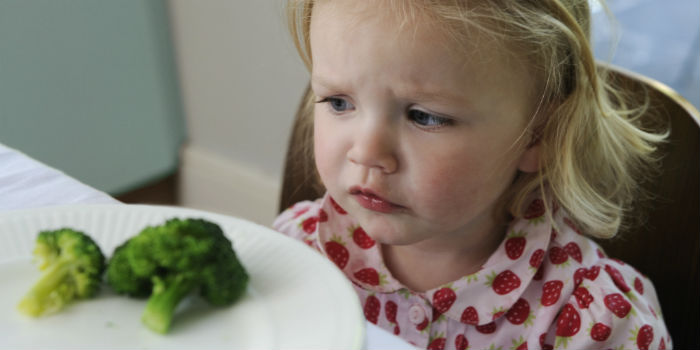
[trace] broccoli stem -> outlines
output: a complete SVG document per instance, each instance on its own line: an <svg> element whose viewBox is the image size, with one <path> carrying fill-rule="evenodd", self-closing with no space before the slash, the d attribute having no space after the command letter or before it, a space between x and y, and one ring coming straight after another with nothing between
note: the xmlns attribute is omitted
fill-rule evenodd
<svg viewBox="0 0 700 350"><path fill-rule="evenodd" d="M72 284L66 283L74 263L66 260L58 259L44 270L40 278L23 298L18 305L18 309L23 313L30 316L35 317L45 314L56 312L75 298L75 288Z"/></svg>
<svg viewBox="0 0 700 350"><path fill-rule="evenodd" d="M164 282L161 280L154 281L153 291L148 301L142 316L142 321L147 327L156 332L164 334L168 332L176 308L182 299L190 293L196 285L196 280L189 278L176 278L169 282Z"/></svg>

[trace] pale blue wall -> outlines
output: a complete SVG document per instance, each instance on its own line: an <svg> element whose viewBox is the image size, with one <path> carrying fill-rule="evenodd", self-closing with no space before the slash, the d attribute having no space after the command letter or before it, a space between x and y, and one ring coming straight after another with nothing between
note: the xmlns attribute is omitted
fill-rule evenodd
<svg viewBox="0 0 700 350"><path fill-rule="evenodd" d="M0 143L16 148L97 188L115 194L125 191L172 172L177 168L178 152L185 133L165 1L160 0L0 0Z"/></svg>
<svg viewBox="0 0 700 350"><path fill-rule="evenodd" d="M615 23L611 25L610 20L599 6L593 6L592 37L596 56L601 60L615 64L665 83L678 92L698 108L700 107L700 0L606 0L614 17Z"/></svg>

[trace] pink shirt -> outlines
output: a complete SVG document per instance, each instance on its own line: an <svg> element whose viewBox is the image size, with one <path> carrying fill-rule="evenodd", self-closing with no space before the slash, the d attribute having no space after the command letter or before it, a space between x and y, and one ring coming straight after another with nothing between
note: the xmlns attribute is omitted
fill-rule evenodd
<svg viewBox="0 0 700 350"><path fill-rule="evenodd" d="M379 247L345 211L327 195L319 200L300 202L283 212L272 224L278 231L303 241L333 261L352 282L363 306L366 319L419 347L433 349L609 349L671 349L672 343L662 318L659 303L652 283L631 266L607 257L595 242L580 234L562 210L556 210L553 216L559 230L555 230L546 218L541 199L535 199L524 218L513 220L504 240L478 272L425 292L413 292L394 278L384 264Z"/></svg>

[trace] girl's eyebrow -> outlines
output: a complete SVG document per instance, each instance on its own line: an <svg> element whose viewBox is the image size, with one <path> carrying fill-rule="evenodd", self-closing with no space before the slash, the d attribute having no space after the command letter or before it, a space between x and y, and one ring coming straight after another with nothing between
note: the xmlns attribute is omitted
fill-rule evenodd
<svg viewBox="0 0 700 350"><path fill-rule="evenodd" d="M463 105L469 102L468 93L462 90L450 88L447 86L432 84L427 84L419 82L412 82L408 81L405 86L395 91L398 95L413 101L420 102L456 103Z"/></svg>
<svg viewBox="0 0 700 350"><path fill-rule="evenodd" d="M419 86L415 86L402 92L406 96L408 96L418 101L430 101L453 102L462 102L466 100L464 94L458 94L450 90L446 89L424 89Z"/></svg>
<svg viewBox="0 0 700 350"><path fill-rule="evenodd" d="M323 86L324 88L335 89L337 85L326 79L316 74L312 74L311 77L310 81L312 86L317 85Z"/></svg>
<svg viewBox="0 0 700 350"><path fill-rule="evenodd" d="M397 95L408 99L421 102L424 101L433 101L453 103L458 102L463 103L468 100L466 95L463 93L455 92L450 89L435 87L426 87L424 84L414 83L407 86L408 87L395 91ZM325 88L331 90L338 90L340 85L329 80L324 77L317 74L312 74L311 79L311 85Z"/></svg>

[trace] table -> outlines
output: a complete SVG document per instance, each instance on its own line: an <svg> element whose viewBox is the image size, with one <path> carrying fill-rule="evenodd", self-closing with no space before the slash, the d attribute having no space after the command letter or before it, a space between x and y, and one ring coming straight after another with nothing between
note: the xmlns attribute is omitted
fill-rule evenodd
<svg viewBox="0 0 700 350"><path fill-rule="evenodd" d="M28 209L48 206L78 204L118 204L122 203L107 194L84 184L57 169L52 168L34 159L18 150L10 148L0 143L0 210ZM415 349L410 345L399 338L368 322L367 327L366 349Z"/></svg>

